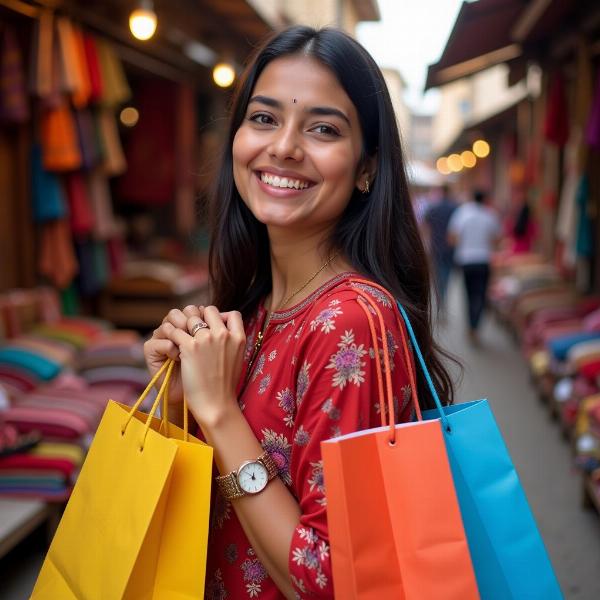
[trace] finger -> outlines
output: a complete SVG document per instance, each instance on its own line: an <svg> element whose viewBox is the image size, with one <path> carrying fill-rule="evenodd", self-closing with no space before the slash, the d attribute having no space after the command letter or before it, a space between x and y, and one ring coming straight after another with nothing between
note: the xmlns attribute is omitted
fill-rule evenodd
<svg viewBox="0 0 600 600"><path fill-rule="evenodd" d="M202 313L204 307L195 305L189 305L182 309L182 312L188 319L193 316L202 318Z"/></svg>
<svg viewBox="0 0 600 600"><path fill-rule="evenodd" d="M171 322L167 322L160 326L160 336L175 343L180 349L182 345L188 344L192 339L187 331L186 324L183 328L175 327Z"/></svg>
<svg viewBox="0 0 600 600"><path fill-rule="evenodd" d="M201 329L208 329L206 322L198 316L193 316L188 319L187 326L187 330L194 339L198 333L199 333ZM197 327L198 324L203 324L203 327Z"/></svg>
<svg viewBox="0 0 600 600"><path fill-rule="evenodd" d="M203 318L213 333L225 329L225 326L221 314L215 306L209 306L204 309L204 313Z"/></svg>
<svg viewBox="0 0 600 600"><path fill-rule="evenodd" d="M157 339L155 338L145 343L149 357L167 357L177 361L179 357L179 349L171 340L165 339Z"/></svg>
<svg viewBox="0 0 600 600"><path fill-rule="evenodd" d="M225 313L221 313L221 316L225 324L229 331L238 335L240 334L245 335L244 326L242 316L239 311L230 311Z"/></svg>
<svg viewBox="0 0 600 600"><path fill-rule="evenodd" d="M167 323L167 322L180 329L185 328L187 321L187 317L181 310L177 309L171 309L163 320L163 324Z"/></svg>

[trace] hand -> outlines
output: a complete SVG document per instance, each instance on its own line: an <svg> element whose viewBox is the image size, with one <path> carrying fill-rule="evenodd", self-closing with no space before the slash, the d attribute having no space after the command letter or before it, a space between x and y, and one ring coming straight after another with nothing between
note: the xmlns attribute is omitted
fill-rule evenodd
<svg viewBox="0 0 600 600"><path fill-rule="evenodd" d="M146 364L151 377L157 372L167 359L180 360L179 356L180 352L178 346L169 338L168 333L173 327L187 331L187 320L192 317L201 318L204 307L200 306L188 305L183 310L173 309L164 317L161 325L154 331L152 337L144 343L144 353ZM181 377L180 365L176 364L172 372L169 390L169 402L173 404L181 403L183 399L183 388ZM156 383L157 390L159 388L163 378Z"/></svg>
<svg viewBox="0 0 600 600"><path fill-rule="evenodd" d="M220 313L216 307L210 305L198 314L188 316L185 330L174 327L170 321L161 326L161 331L179 350L179 356L181 363L181 377L189 408L201 427L208 427L219 422L230 409L237 409L236 390L243 363L243 353L246 339L241 314L236 311ZM189 333L200 320L204 320L208 327L197 330L193 338Z"/></svg>

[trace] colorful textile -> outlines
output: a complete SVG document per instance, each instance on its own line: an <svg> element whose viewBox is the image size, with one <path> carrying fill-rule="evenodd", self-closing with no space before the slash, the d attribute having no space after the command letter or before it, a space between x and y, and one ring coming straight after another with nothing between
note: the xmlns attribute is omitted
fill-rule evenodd
<svg viewBox="0 0 600 600"><path fill-rule="evenodd" d="M23 348L7 345L0 348L0 364L3 364L16 367L25 371L30 372L33 376L42 380L47 380L51 379L57 375L61 369L61 365L38 353Z"/></svg>
<svg viewBox="0 0 600 600"><path fill-rule="evenodd" d="M66 219L45 222L41 231L41 237L38 262L39 272L49 279L56 287L63 289L71 283L78 269L74 254L71 233Z"/></svg>
<svg viewBox="0 0 600 600"><path fill-rule="evenodd" d="M262 305L246 325L247 338L241 387L240 404L248 422L264 449L269 452L279 467L279 476L299 502L301 513L300 522L293 535L289 558L289 569L294 586L300 596L333 597L320 442L331 437L380 425L377 382L374 360L380 360L374 353L368 321L348 280L348 273L336 277L291 309L273 313L265 332L262 346L246 376L257 335L267 314ZM244 598L248 596L268 600L282 597L253 551L231 504L217 494L212 504L206 594L210 598ZM411 390L405 370L397 321L390 300L376 289L361 284L362 289L373 297L383 312L394 375L394 395L398 402L399 421L403 422L411 419Z"/></svg>
<svg viewBox="0 0 600 600"><path fill-rule="evenodd" d="M79 169L82 164L82 160L73 113L63 100L58 107L44 111L42 116L41 131L41 137L43 156L43 167L49 171L67 171Z"/></svg>
<svg viewBox="0 0 600 600"><path fill-rule="evenodd" d="M33 216L36 221L41 222L64 218L67 213L66 204L62 187L58 176L45 170L42 163L42 149L38 144L34 144L31 149L32 199Z"/></svg>
<svg viewBox="0 0 600 600"><path fill-rule="evenodd" d="M567 103L564 79L561 73L557 70L551 79L544 122L544 134L546 139L559 146L564 146L568 140L569 134L569 116L567 108Z"/></svg>
<svg viewBox="0 0 600 600"><path fill-rule="evenodd" d="M586 128L586 140L588 144L598 150L600 150L600 70L599 68L596 78L596 86L592 106Z"/></svg>

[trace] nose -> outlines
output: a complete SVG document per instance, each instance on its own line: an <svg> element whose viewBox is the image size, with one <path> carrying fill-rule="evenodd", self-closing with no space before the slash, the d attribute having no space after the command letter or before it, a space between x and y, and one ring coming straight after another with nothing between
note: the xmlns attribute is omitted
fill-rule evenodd
<svg viewBox="0 0 600 600"><path fill-rule="evenodd" d="M297 126L293 122L289 122L273 131L273 137L267 151L271 157L283 161L288 160L301 161L303 157L304 153L302 148L301 135L297 130Z"/></svg>

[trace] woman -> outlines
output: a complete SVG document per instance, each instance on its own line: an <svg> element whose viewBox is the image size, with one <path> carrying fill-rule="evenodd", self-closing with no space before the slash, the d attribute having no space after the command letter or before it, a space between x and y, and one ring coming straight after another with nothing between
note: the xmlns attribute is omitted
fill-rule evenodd
<svg viewBox="0 0 600 600"><path fill-rule="evenodd" d="M218 474L212 508L206 598L333 598L320 441L357 430L380 425L373 345L367 319L357 300L356 285L362 286L380 304L386 324L385 337L393 359L395 397L401 422L411 419L410 388L399 348L401 338L392 304L382 291L351 280L365 277L384 286L406 307L440 389L450 401L451 385L432 340L429 317L429 282L426 259L410 204L395 116L381 72L366 51L353 39L338 30L294 27L274 36L258 49L240 82L232 107L229 133L211 207L212 240L210 262L214 306L172 310L144 347L149 369L154 374L167 357L180 360L181 371L171 393L174 414L181 411L182 390L205 439L213 446ZM427 406L424 380L417 383Z"/></svg>

